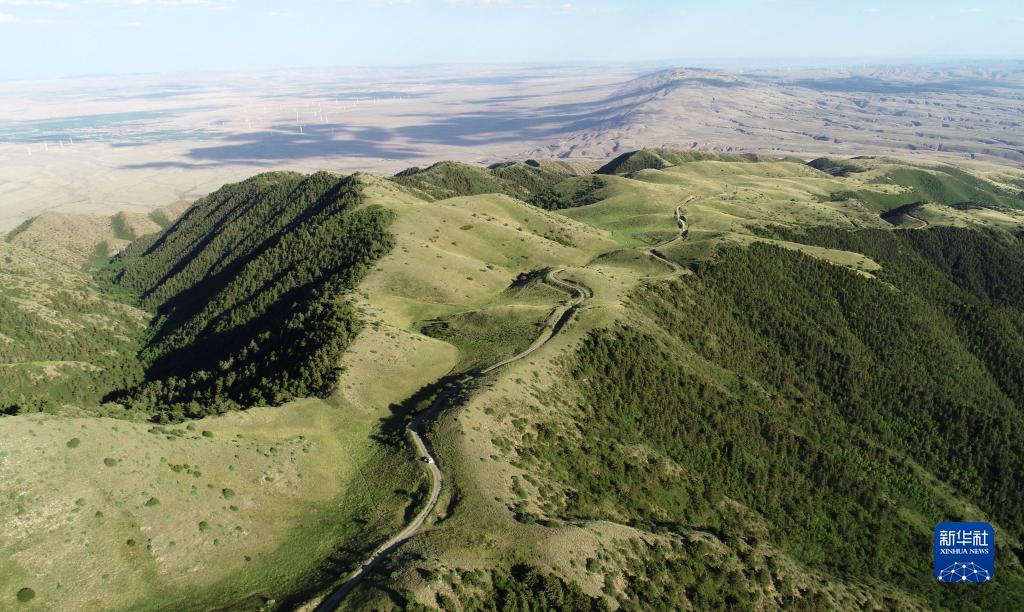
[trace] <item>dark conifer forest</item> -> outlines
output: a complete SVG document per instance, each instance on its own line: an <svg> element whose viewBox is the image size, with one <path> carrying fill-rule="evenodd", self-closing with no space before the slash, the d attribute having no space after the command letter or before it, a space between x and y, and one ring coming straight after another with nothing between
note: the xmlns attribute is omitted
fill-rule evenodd
<svg viewBox="0 0 1024 612"><path fill-rule="evenodd" d="M1024 417L1020 370L1024 347L1024 250L1020 239L962 229L851 232L821 228L802 233L774 230L788 239L866 253L884 265L876 280L790 250L762 244L728 248L678 281L651 283L632 294L638 322L590 332L571 366L569 379L582 381L576 420L568 427L541 426L527 456L537 465L553 471L566 493L548 493L545 505L551 516L568 519L607 519L671 534L703 529L729 541L751 538L752 524L729 504L731 499L769 522L769 540L801 563L829 574L877 582L924 596L932 605L974 609L1010 609L1024 597L1024 581L1018 572L1003 572L1000 589L950 590L936 584L930 573L931 527L949 518L968 520L936 483L924 478L922 468L996 521L1006 537L996 555L1011 559L1022 554L1004 543L1024 536ZM671 579L671 565L637 568L637 581ZM644 444L655 452L642 459L627 449ZM732 604L740 604L748 587L734 585ZM670 599L645 601L645 605L670 605Z"/></svg>
<svg viewBox="0 0 1024 612"><path fill-rule="evenodd" d="M363 277L373 262L392 247L392 238L386 231L391 216L382 208L364 206L357 179L320 173L309 176L272 172L223 189L202 200L165 233L132 245L116 264L121 267L114 282L137 293L142 304L157 314L140 355L146 368L144 383L126 390L123 395L134 407L158 412L171 421L260 404L279 404L292 398L325 394L336 381L341 354L359 329L359 317L344 295Z"/></svg>

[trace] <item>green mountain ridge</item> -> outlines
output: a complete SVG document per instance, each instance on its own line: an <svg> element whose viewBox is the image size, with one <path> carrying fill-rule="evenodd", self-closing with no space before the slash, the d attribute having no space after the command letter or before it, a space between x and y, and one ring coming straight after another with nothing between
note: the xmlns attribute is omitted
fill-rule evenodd
<svg viewBox="0 0 1024 612"><path fill-rule="evenodd" d="M870 181L867 188L851 192L844 191L832 193L832 199L856 199L862 201L871 209L883 212L911 204L930 202L948 205L967 203L1014 208L1024 208L1024 192L1014 192L1001 188L958 169L947 167L930 168L897 168ZM877 191L876 185L895 185L902 189L897 193Z"/></svg>
<svg viewBox="0 0 1024 612"><path fill-rule="evenodd" d="M964 260L989 240L973 232L936 230L903 236L867 229L865 236L851 236L871 254L878 249L911 250L921 259L904 271L896 259L879 256L897 290L804 255L765 245L729 250L680 281L653 285L633 295L636 323L592 333L583 343L565 380L585 380L573 425L548 425L520 452L541 482L541 514L521 520L614 520L658 532L696 528L713 532L726 542L748 539L754 528L731 512L725 500L733 500L773 526L766 538L806 567L852 581L876 582L908 594L930 607L1006 609L1024 596L1024 577L1008 568L998 591L951 592L930 577L931 526L948 519L971 520L939 490L921 483L912 466L919 465L995 520L1006 539L996 555L1007 560L1019 556L1021 532L1020 491L1011 476L1024 470L1024 415L1020 413L1019 368L1009 365L1024 349L1022 308L1004 304L998 343L986 325L993 321L991 295L1011 295L1020 273L1021 242L994 248L993 257L1007 265L996 277L984 275L991 262L979 257L953 277L971 290L945 287L948 259ZM721 592L733 594L716 602L729 607L793 603L789 597L768 598L749 569ZM670 606L698 586L684 579L677 587L636 605ZM640 572L636 580L680 583L679 575ZM852 602L832 601L827 589L819 605L845 607ZM629 451L638 444L651 450L640 458ZM687 352L694 351L706 365L693 366ZM932 301L940 293L949 297L941 307ZM964 315L964 300L978 310ZM871 538L850 538L849 534L869 532Z"/></svg>
<svg viewBox="0 0 1024 612"><path fill-rule="evenodd" d="M391 248L393 241L386 229L390 216L380 208L364 207L357 178L318 173L307 177L294 174L267 174L223 189L200 201L168 230L152 240L134 244L119 256L117 285L138 291L145 306L156 309L157 317L141 357L147 365L147 383L129 393L133 407L172 413L169 418L194 417L244 406L278 404L297 397L322 396L334 386L340 357L359 329L359 317L342 295L356 286L371 264Z"/></svg>
<svg viewBox="0 0 1024 612"><path fill-rule="evenodd" d="M651 149L624 154L596 170L563 161L508 162L485 167L448 161L387 177L271 172L223 187L177 214L101 218L52 215L23 225L0 244L0 409L0 471L19 465L0 488L0 516L22 530L0 536L0 608L31 587L37 604L78 611L105 592L111 608L291 608L319 602L426 508L424 525L370 566L341 600L342 609L1016 609L1024 598L1024 497L1024 212L1013 174L911 164L884 157L802 160ZM942 520L987 520L997 527L997 581L969 589L937 584L930 574L931 529ZM77 595L39 578L44 563L60 560L59 581L99 558L110 558L112 587L86 576ZM431 465L407 432L413 426L422 436Z"/></svg>
<svg viewBox="0 0 1024 612"><path fill-rule="evenodd" d="M501 193L529 201L538 194L551 189L568 179L582 174L578 167L565 162L528 160L524 162L509 162L494 164L486 168L458 162L439 162L424 169L413 167L397 173L391 180L430 198L437 199L496 193Z"/></svg>
<svg viewBox="0 0 1024 612"><path fill-rule="evenodd" d="M754 154L735 154L711 153L700 151L682 151L665 148L654 148L628 152L617 157L598 169L595 173L600 174L627 175L643 170L657 170L685 163L698 161L755 162L764 159Z"/></svg>

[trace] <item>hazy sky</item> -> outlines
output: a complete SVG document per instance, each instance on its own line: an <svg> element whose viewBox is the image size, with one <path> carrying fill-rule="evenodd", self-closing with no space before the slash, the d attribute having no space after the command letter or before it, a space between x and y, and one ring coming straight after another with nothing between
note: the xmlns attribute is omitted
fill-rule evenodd
<svg viewBox="0 0 1024 612"><path fill-rule="evenodd" d="M29 78L104 73L258 69L309 66L446 63L453 62L634 62L758 57L899 59L958 58L1024 58L1024 0L631 0L65 0L0 0L0 79Z"/></svg>

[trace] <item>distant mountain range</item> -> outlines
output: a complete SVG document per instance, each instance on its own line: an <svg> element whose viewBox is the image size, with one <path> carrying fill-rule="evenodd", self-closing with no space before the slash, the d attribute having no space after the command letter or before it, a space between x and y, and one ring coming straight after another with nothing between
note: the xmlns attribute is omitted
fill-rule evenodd
<svg viewBox="0 0 1024 612"><path fill-rule="evenodd" d="M620 87L601 102L588 106L590 124L542 151L561 157L605 157L642 146L669 146L721 152L747 152L805 156L861 153L922 154L934 157L979 159L1006 164L1024 164L1024 67L1012 63L1002 68L954 69L898 68L831 70L732 72L696 69L670 69L642 76Z"/></svg>

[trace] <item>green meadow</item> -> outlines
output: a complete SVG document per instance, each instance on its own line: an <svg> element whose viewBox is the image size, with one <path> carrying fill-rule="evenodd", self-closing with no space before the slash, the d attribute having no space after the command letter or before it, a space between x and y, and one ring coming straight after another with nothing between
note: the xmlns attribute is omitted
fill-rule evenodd
<svg viewBox="0 0 1024 612"><path fill-rule="evenodd" d="M588 296L536 352L471 382L426 427L445 482L424 527L374 569L342 602L347 609L959 608L999 610L1024 597L1019 507L1024 339L1024 203L1017 174L915 165L889 158L799 160L656 150L628 153L599 168L564 162L520 162L478 167L448 161L394 176L269 173L223 188L187 208L115 217L44 214L0 240L0 546L0 609L289 609L316 602L421 510L432 480L401 429L445 377L484 369L529 347L569 296L546 280L550 271L587 288ZM943 590L929 580L929 530L944 517L993 521L999 534L1000 580L985 591ZM977 451L970 470L955 474L944 459L966 447Z"/></svg>

